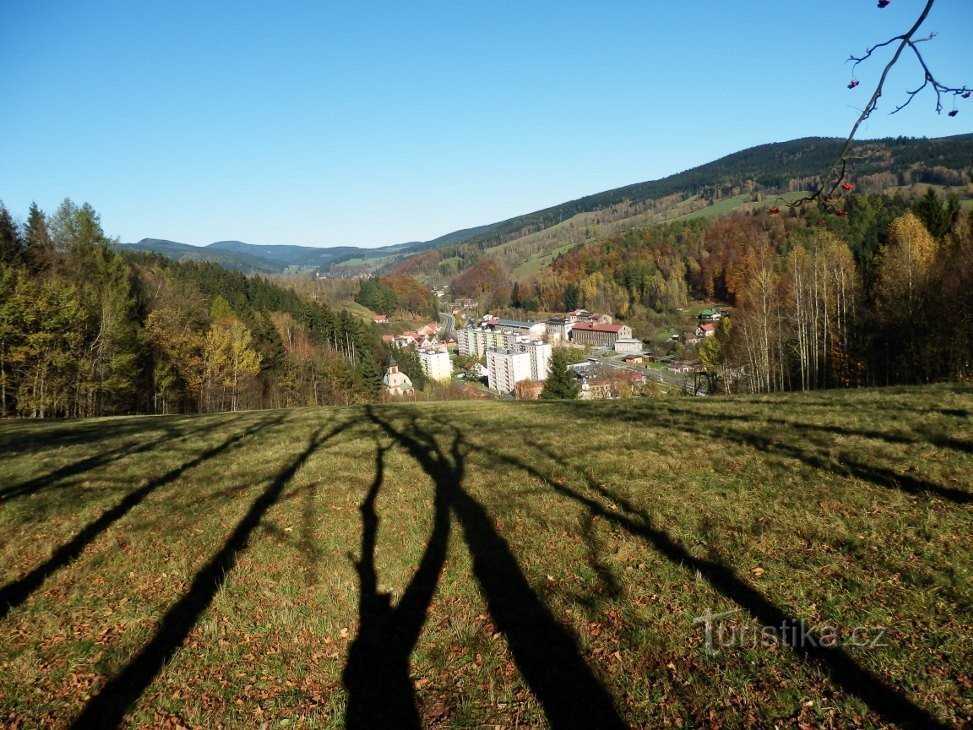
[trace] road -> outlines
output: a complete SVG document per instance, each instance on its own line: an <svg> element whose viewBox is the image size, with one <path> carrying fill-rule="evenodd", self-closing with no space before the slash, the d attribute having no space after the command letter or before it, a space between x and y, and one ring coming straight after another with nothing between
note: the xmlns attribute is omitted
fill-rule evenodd
<svg viewBox="0 0 973 730"><path fill-rule="evenodd" d="M451 313L441 312L439 314L441 324L445 327L443 337L448 337L452 335L455 329L455 318Z"/></svg>

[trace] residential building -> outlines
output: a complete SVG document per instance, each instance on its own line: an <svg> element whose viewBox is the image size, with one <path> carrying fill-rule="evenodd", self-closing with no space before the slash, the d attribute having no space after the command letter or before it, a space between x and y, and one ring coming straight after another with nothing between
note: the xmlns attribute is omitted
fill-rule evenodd
<svg viewBox="0 0 973 730"><path fill-rule="evenodd" d="M555 345L569 342L569 334L575 321L569 320L568 316L558 316L546 320L545 325L547 334L548 342Z"/></svg>
<svg viewBox="0 0 973 730"><path fill-rule="evenodd" d="M389 322L388 318L386 314L377 314L372 317L372 322L375 324L388 324Z"/></svg>
<svg viewBox="0 0 973 730"><path fill-rule="evenodd" d="M507 349L490 349L486 354L488 377L488 387L500 393L510 393L514 391L517 382L529 379L531 375L531 365L530 356L527 352Z"/></svg>
<svg viewBox="0 0 973 730"><path fill-rule="evenodd" d="M452 365L448 353L445 349L429 348L419 350L418 354L421 366L427 377L432 380L441 381L449 381L452 375Z"/></svg>
<svg viewBox="0 0 973 730"><path fill-rule="evenodd" d="M547 379L550 369L550 361L552 353L552 346L540 340L536 340L518 344L518 348L526 352L530 358L530 377L534 380L539 382Z"/></svg>

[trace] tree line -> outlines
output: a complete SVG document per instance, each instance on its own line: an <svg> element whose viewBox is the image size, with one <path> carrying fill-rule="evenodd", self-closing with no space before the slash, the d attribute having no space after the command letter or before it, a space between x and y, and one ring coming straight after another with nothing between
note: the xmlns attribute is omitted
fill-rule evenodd
<svg viewBox="0 0 973 730"><path fill-rule="evenodd" d="M179 263L152 253L121 252L105 234L98 215L90 205L65 200L51 216L32 204L21 226L0 203L0 412L28 417L81 417L131 413L209 412L252 408L354 403L375 400L380 394L383 362L388 356L369 324L347 314L300 298L294 291L208 263Z"/></svg>
<svg viewBox="0 0 973 730"><path fill-rule="evenodd" d="M925 196L914 202L878 195L857 195L847 199L845 215L823 217L815 210L796 210L783 214L764 211L658 226L607 239L600 244L566 253L533 281L533 293L545 306L609 310L624 318L644 309L670 313L695 298L727 302L733 314L700 349L702 365L729 389L763 392L796 389L913 383L973 376L973 211L963 215L958 202L929 188Z"/></svg>

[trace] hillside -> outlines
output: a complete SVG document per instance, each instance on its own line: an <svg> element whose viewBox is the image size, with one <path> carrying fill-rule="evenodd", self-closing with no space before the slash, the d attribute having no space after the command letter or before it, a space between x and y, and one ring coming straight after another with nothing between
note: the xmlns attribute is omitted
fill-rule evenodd
<svg viewBox="0 0 973 730"><path fill-rule="evenodd" d="M52 422L0 421L0 571L0 722L12 726L113 724L193 726L396 726L613 727L636 726L938 727L971 723L971 514L973 389L969 385L842 391L784 396L606 402L465 402ZM718 623L708 652L705 616Z"/></svg>
<svg viewBox="0 0 973 730"><path fill-rule="evenodd" d="M464 248L477 250L507 247L500 255L511 270L526 266L519 274L535 273L561 250L608 235L685 216L720 214L766 198L809 189L817 176L832 163L844 140L812 137L750 148L674 175L609 190L499 222L456 231L426 242L411 242L369 249L351 246L316 248L303 246L257 245L225 240L201 248L157 239L148 239L122 246L155 251L174 258L211 261L239 270L278 274L292 267L335 271L342 276L411 266L432 279L442 272L438 265ZM878 192L916 183L963 186L973 182L973 133L937 139L902 138L858 141L852 146L849 175L864 192Z"/></svg>
<svg viewBox="0 0 973 730"><path fill-rule="evenodd" d="M844 141L836 138L807 138L753 147L663 179L639 183L592 195L498 223L484 233L457 241L455 245L439 249L435 259L422 252L403 262L393 261L384 264L435 278L446 270L453 275L465 269L464 263L449 265L456 255L473 262L478 258L469 251L490 250L518 279L536 272L565 249L657 223L696 216L712 216L801 197L799 193L813 188L815 178L833 162ZM973 192L966 188L973 180L973 134L936 139L902 138L854 142L848 174L860 192L883 192L918 183L959 187L969 197Z"/></svg>

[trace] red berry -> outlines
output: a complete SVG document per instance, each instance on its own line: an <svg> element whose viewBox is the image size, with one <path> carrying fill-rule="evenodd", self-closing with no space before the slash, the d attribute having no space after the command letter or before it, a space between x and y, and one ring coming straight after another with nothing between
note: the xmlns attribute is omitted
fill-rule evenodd
<svg viewBox="0 0 973 730"><path fill-rule="evenodd" d="M773 206L770 210L771 215L775 215L779 213L779 207Z"/></svg>
<svg viewBox="0 0 973 730"><path fill-rule="evenodd" d="M846 217L849 213L845 210L841 210L836 213L840 217Z"/></svg>
<svg viewBox="0 0 973 730"><path fill-rule="evenodd" d="M842 186L843 190L848 191L853 190L853 186L850 182L846 182L842 184Z"/></svg>
<svg viewBox="0 0 973 730"><path fill-rule="evenodd" d="M853 89L859 85L859 81L857 80L854 80L850 81L847 88L852 89Z"/></svg>
<svg viewBox="0 0 973 730"><path fill-rule="evenodd" d="M953 117L954 117L958 114L958 110L954 109L949 112L948 111L948 116Z"/></svg>

